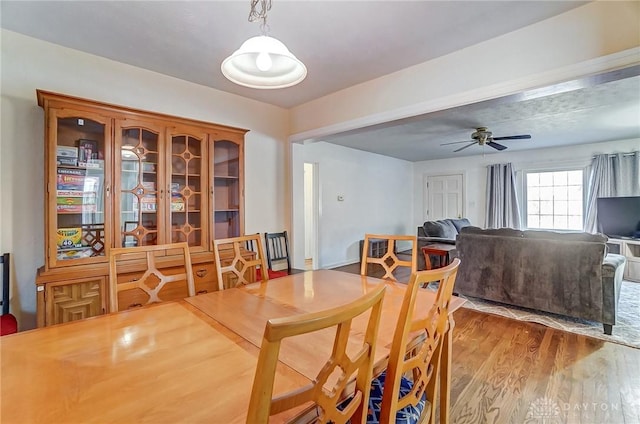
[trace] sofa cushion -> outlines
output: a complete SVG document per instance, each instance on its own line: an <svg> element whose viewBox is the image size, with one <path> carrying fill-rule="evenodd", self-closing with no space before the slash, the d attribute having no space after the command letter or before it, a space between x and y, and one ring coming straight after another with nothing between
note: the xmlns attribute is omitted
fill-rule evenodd
<svg viewBox="0 0 640 424"><path fill-rule="evenodd" d="M437 237L451 239L455 239L458 233L456 228L450 220L440 220L436 221L429 221L425 222L423 226L425 233L427 237Z"/></svg>
<svg viewBox="0 0 640 424"><path fill-rule="evenodd" d="M462 219L450 219L451 223L453 224L456 229L459 234L461 230L461 229L466 227L471 226L471 224L469 220L465 218L460 218Z"/></svg>

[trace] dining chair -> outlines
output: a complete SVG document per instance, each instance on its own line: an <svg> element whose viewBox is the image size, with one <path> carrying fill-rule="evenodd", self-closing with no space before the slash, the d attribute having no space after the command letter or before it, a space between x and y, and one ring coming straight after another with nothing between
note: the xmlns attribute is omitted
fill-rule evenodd
<svg viewBox="0 0 640 424"><path fill-rule="evenodd" d="M17 320L15 316L10 313L10 257L10 253L4 253L0 258L0 262L2 265L2 314L0 317L0 336L15 333L18 331Z"/></svg>
<svg viewBox="0 0 640 424"><path fill-rule="evenodd" d="M186 242L177 243L119 248L110 248L109 265L110 312L117 312L119 308L118 293L125 291L136 290L136 299L140 299L138 295L142 295L142 301L136 300L130 307L162 302L161 292L170 290L167 285L175 286L180 283L186 285L186 291L182 290L189 296L195 296L195 287L189 247ZM125 282L118 282L118 264L125 255L130 261L144 256L145 264L145 271L141 276ZM156 256L158 252L166 253L170 250L183 257L179 268L184 268L183 272L175 273L176 267L158 269L156 262ZM166 272L171 269L170 275Z"/></svg>
<svg viewBox="0 0 640 424"><path fill-rule="evenodd" d="M267 268L268 274L268 278L269 280L282 277L288 275L287 270L274 270L270 268ZM256 240L250 240L245 243L245 248L250 251L254 251L257 256L259 253L256 244L257 244ZM256 280L262 280L262 268L256 268Z"/></svg>
<svg viewBox="0 0 640 424"><path fill-rule="evenodd" d="M385 288L385 284L380 284L363 296L342 306L322 311L268 320L265 327L252 389L246 423L260 424L269 422L269 417L310 402L317 413L316 422L342 424L347 422L356 423L365 423L371 381L374 354ZM276 367L278 363L281 342L286 338L316 331L331 327L336 327L332 352L314 380L308 385L272 398ZM357 353L347 351L352 321L370 311L365 334L358 334L362 341ZM351 390L352 382L351 376L355 376L355 389Z"/></svg>
<svg viewBox="0 0 640 424"><path fill-rule="evenodd" d="M460 261L457 257L446 267L413 273L408 284L399 315L392 343L386 370L372 382L370 398L368 423L384 422L392 424L397 423L409 424L434 422L435 416L435 409L433 405L440 366L440 358L445 332L449 330L449 306ZM420 313L420 309L416 307L418 291L424 285L435 281L439 282L436 298L426 315ZM450 380L440 386L442 390L449 390Z"/></svg>
<svg viewBox="0 0 640 424"><path fill-rule="evenodd" d="M407 277L417 271L417 236L411 235L395 235L365 234L364 240L362 246L361 275L369 275L375 277L397 281L398 279L394 273L399 267L404 267L408 268ZM408 255L406 248L402 253L398 251L398 244L410 243L410 259L400 259L399 255ZM372 264L378 264L382 269L375 270ZM384 274L382 275L378 274L381 270ZM370 248L375 245L375 249Z"/></svg>
<svg viewBox="0 0 640 424"><path fill-rule="evenodd" d="M267 264L271 273L273 274L273 278L299 272L299 270L293 270L291 266L288 236L287 230L282 232L272 233L265 232L266 253L267 257ZM287 267L286 270L273 270L273 266L274 262L286 262Z"/></svg>
<svg viewBox="0 0 640 424"><path fill-rule="evenodd" d="M269 280L269 273L261 271L268 269L267 267L261 240L259 232L255 234L214 240L213 247L219 290L250 284L254 281L253 275L259 280L265 282ZM247 247L255 247L256 250L253 259L246 256ZM223 253L228 253L231 252L231 257L223 257Z"/></svg>

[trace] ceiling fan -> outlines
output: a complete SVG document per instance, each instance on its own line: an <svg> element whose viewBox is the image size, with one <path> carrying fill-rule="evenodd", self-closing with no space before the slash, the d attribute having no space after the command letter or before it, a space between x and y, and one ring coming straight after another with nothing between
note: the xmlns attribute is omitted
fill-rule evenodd
<svg viewBox="0 0 640 424"><path fill-rule="evenodd" d="M499 137L493 137L492 132L488 131L487 127L478 127L471 135L471 140L441 144L442 146L447 145L463 143L470 143L454 151L455 152L461 151L475 144L482 146L487 145L500 151L504 150L508 147L495 142L495 140L505 140L526 139L530 139L532 135L518 135Z"/></svg>

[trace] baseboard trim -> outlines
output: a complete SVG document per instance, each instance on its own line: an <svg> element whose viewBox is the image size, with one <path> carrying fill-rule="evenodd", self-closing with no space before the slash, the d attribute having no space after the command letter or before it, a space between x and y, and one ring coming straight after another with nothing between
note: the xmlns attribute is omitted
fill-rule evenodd
<svg viewBox="0 0 640 424"><path fill-rule="evenodd" d="M360 259L352 259L350 260L349 260L332 264L323 265L320 269L330 269L353 264L360 263Z"/></svg>

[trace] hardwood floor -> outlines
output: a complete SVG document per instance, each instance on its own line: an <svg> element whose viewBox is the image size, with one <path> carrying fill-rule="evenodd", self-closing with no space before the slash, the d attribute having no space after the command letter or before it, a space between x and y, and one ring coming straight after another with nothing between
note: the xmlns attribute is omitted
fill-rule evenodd
<svg viewBox="0 0 640 424"><path fill-rule="evenodd" d="M549 424L553 423L574 424L640 424L640 350L546 327L540 324L524 322L463 308L455 313L456 326L454 330L451 399L451 422L459 424L500 423ZM359 273L359 263L336 268L348 272Z"/></svg>

